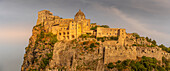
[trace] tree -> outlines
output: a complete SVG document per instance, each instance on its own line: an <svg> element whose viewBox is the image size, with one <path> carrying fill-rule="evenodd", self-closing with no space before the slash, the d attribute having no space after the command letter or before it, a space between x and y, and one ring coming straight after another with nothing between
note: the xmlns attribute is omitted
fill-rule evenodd
<svg viewBox="0 0 170 71"><path fill-rule="evenodd" d="M147 42L149 39L147 36L146 38Z"/></svg>
<svg viewBox="0 0 170 71"><path fill-rule="evenodd" d="M97 28L97 26L90 28L90 30L96 30Z"/></svg>
<svg viewBox="0 0 170 71"><path fill-rule="evenodd" d="M157 45L155 40L154 39L151 43L154 45Z"/></svg>
<svg viewBox="0 0 170 71"><path fill-rule="evenodd" d="M166 47L162 44L158 46L161 48L163 48L161 49L167 52L170 53L170 48Z"/></svg>
<svg viewBox="0 0 170 71"><path fill-rule="evenodd" d="M109 26L107 25L102 25L99 27L109 28Z"/></svg>
<svg viewBox="0 0 170 71"><path fill-rule="evenodd" d="M136 39L140 38L140 37L137 33L133 33L133 36L137 38Z"/></svg>

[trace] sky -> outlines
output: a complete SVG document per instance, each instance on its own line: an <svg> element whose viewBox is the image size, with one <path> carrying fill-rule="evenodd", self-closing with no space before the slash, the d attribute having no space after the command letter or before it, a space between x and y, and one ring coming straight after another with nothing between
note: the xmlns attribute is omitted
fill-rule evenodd
<svg viewBox="0 0 170 71"><path fill-rule="evenodd" d="M149 37L157 41L158 44L163 44L169 47L170 45L170 0L0 0L0 57L0 71L20 71L21 66L23 61L23 57L25 52L25 47L29 46L28 45L29 38L31 37L32 33L32 28L36 25L37 15L38 11L44 10L45 9L51 11L54 15L59 16L63 18L74 18L74 16L79 9L80 9L85 13L86 17L86 18L91 19L91 23L96 23L100 25L108 25L112 28L125 28L127 32L127 33L131 33L135 32L144 37L148 36Z"/></svg>

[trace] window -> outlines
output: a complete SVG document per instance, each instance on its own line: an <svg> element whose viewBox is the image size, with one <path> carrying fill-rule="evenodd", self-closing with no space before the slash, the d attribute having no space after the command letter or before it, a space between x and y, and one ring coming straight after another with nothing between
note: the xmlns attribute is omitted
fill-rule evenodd
<svg viewBox="0 0 170 71"><path fill-rule="evenodd" d="M116 32L115 35L117 35Z"/></svg>
<svg viewBox="0 0 170 71"><path fill-rule="evenodd" d="M65 32L62 33L65 35Z"/></svg>
<svg viewBox="0 0 170 71"><path fill-rule="evenodd" d="M74 35L72 35L72 38L74 38Z"/></svg>
<svg viewBox="0 0 170 71"><path fill-rule="evenodd" d="M71 25L74 26L74 24Z"/></svg>
<svg viewBox="0 0 170 71"><path fill-rule="evenodd" d="M69 39L69 36L67 36L67 39Z"/></svg>
<svg viewBox="0 0 170 71"><path fill-rule="evenodd" d="M58 34L61 35L61 33Z"/></svg>
<svg viewBox="0 0 170 71"><path fill-rule="evenodd" d="M110 34L111 36L111 33Z"/></svg>
<svg viewBox="0 0 170 71"><path fill-rule="evenodd" d="M69 32L66 33L69 34Z"/></svg>

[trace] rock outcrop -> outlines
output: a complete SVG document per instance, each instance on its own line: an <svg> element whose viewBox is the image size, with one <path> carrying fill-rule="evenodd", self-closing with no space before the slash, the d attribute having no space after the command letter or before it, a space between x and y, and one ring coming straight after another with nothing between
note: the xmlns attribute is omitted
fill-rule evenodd
<svg viewBox="0 0 170 71"><path fill-rule="evenodd" d="M109 63L113 63L118 61L118 60L122 61L128 59L135 60L139 57L145 56L148 57L153 57L160 61L162 61L162 57L165 57L166 59L170 59L170 54L164 51L160 48L158 46L150 47L146 46L148 45L152 45L152 43L148 42L147 42L145 38L136 38L133 36L128 36L126 37L124 46L115 45L119 43L115 40L108 40L102 41L102 42L93 37L94 38L81 38L81 37L71 41L57 41L56 36L51 33L46 31L43 26L44 25L38 25L33 28L33 34L30 38L28 47L25 48L26 52L24 56L24 59L21 71L58 71L62 70L71 71L101 71L108 70L106 66ZM116 69L111 69L114 70L118 70ZM136 44L135 46L133 45Z"/></svg>

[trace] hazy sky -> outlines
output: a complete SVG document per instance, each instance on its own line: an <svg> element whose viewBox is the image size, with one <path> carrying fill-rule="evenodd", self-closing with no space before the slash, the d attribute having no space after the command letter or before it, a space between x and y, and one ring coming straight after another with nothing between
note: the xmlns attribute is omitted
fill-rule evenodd
<svg viewBox="0 0 170 71"><path fill-rule="evenodd" d="M31 36L33 26L36 24L37 15L38 11L40 11L44 9L50 10L55 15L57 15L64 18L73 18L76 13L78 9L82 9L86 16L86 18L91 19L91 22L95 22L100 25L105 24L103 25L108 25L113 28L126 28L127 32L129 33L136 32L140 34L142 36L147 36L151 38L156 40L159 44L165 44L166 46L170 46L170 0L0 0L0 57L0 71L20 71L20 69L22 62L25 50L25 48L28 44L29 37Z"/></svg>

